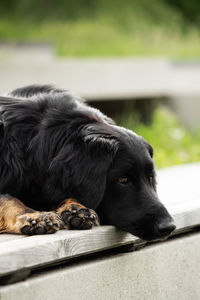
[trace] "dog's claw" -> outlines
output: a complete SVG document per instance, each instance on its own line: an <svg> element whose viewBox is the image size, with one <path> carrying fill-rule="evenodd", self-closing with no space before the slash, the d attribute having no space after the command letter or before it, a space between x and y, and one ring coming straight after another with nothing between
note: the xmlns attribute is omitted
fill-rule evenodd
<svg viewBox="0 0 200 300"><path fill-rule="evenodd" d="M64 203L63 203L58 207L57 212L61 217L66 226L65 227L65 228L70 229L89 229L95 226L99 226L99 219L96 213L91 209L89 209L80 204L73 199L66 199Z"/></svg>
<svg viewBox="0 0 200 300"><path fill-rule="evenodd" d="M35 213L31 213L31 217L30 218L30 214L24 214L19 217L18 222L19 226L21 227L20 229L23 234L30 235L50 233L54 233L55 232L61 228L63 228L63 222L59 216L54 212L33 212Z"/></svg>

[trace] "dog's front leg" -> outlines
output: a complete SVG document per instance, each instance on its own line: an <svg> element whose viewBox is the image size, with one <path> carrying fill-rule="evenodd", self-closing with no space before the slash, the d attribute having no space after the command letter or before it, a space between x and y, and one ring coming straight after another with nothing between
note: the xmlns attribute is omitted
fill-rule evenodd
<svg viewBox="0 0 200 300"><path fill-rule="evenodd" d="M0 195L0 233L10 233L32 235L49 233L53 233L62 228L63 228L63 222L59 216L54 212L44 212L36 211L26 206L18 199L9 195Z"/></svg>
<svg viewBox="0 0 200 300"><path fill-rule="evenodd" d="M64 200L59 204L59 205L56 210L56 212L62 219L65 224L64 228L71 229L89 229L95 226L99 226L99 220L98 216L94 210L87 208L81 204L76 201L75 199L69 198Z"/></svg>

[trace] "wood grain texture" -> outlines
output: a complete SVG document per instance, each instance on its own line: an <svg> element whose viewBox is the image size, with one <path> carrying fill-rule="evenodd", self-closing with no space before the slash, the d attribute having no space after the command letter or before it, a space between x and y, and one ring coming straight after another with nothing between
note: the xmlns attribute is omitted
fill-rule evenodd
<svg viewBox="0 0 200 300"><path fill-rule="evenodd" d="M130 234L118 231L118 230L111 226L102 226L91 230L79 231L71 231L63 230L51 235L27 237L23 239L18 239L6 241L0 244L0 277L4 274L16 271L21 269L34 267L49 263L58 261L62 259L70 258L96 252L98 251L107 249L130 243L138 239Z"/></svg>
<svg viewBox="0 0 200 300"><path fill-rule="evenodd" d="M73 231L63 230L51 235L44 235L27 237L20 235L12 235L4 234L0 235L0 276L21 270L33 268L56 262L63 260L101 251L107 249L118 247L122 245L142 243L142 241L130 234L121 231L111 226L101 226L91 230ZM198 184L200 172L200 163L163 170L158 173L158 192L162 201L166 206L174 218L177 228L174 234L185 231L200 224L200 192Z"/></svg>

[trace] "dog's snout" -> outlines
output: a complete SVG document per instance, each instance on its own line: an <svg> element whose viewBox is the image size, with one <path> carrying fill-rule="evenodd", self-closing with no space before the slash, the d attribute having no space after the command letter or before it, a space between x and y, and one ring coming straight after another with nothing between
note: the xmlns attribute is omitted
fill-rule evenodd
<svg viewBox="0 0 200 300"><path fill-rule="evenodd" d="M160 235L168 235L173 231L174 231L176 227L173 221L169 221L171 222L162 222L157 225L157 229Z"/></svg>

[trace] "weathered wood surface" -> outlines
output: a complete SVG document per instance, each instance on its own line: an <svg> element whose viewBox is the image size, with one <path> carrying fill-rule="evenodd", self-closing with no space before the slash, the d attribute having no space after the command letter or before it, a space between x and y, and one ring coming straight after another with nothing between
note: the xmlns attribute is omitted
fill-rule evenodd
<svg viewBox="0 0 200 300"><path fill-rule="evenodd" d="M103 227L99 227L95 229L86 231L68 231L64 230L52 235L44 236L34 236L16 239L3 242L0 247L0 275L26 268L30 268L53 262L63 259L70 258L83 255L105 249L127 244L137 239L129 234L122 232L118 232L113 226L105 226Z"/></svg>
<svg viewBox="0 0 200 300"><path fill-rule="evenodd" d="M56 234L44 236L44 235L29 237L5 234L0 236L0 276L8 274L12 272L33 268L63 260L85 255L91 253L128 244L135 244L142 243L141 240L127 233L118 230L111 226L102 226L91 230L79 231L69 231L65 230L57 232ZM158 172L158 192L162 201L167 207L170 212L174 217L177 227L175 234L189 229L200 224L200 191L199 187L200 163L166 169Z"/></svg>

